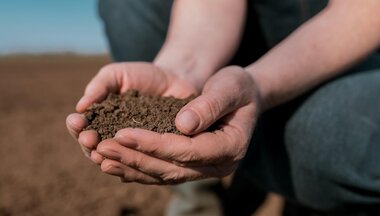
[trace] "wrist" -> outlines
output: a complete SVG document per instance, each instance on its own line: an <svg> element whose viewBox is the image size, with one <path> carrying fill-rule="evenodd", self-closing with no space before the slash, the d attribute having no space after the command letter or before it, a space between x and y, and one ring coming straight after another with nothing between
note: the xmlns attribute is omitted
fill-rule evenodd
<svg viewBox="0 0 380 216"><path fill-rule="evenodd" d="M153 61L153 64L165 71L174 75L179 79L184 80L188 82L196 88L199 93L202 89L207 80L218 68L215 68L205 60L198 57L194 54L190 52L186 52L175 50L174 51L163 48Z"/></svg>
<svg viewBox="0 0 380 216"><path fill-rule="evenodd" d="M247 71L254 82L258 93L258 97L260 101L261 106L260 107L261 112L263 112L275 106L277 104L276 103L271 93L271 89L268 87L275 85L274 83L269 83L269 81L266 77L264 73L259 73L254 67L250 66L244 69Z"/></svg>

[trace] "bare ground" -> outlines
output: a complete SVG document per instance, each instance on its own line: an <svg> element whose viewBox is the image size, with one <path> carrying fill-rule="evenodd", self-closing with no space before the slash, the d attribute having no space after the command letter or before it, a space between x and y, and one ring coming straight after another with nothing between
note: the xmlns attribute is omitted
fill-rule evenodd
<svg viewBox="0 0 380 216"><path fill-rule="evenodd" d="M65 120L67 114L73 112L76 102L81 95L86 84L101 66L110 61L107 56L82 57L70 55L46 55L44 56L17 56L0 58L0 216L11 215L69 215L73 216L120 215L162 215L167 201L171 192L165 187L148 186L133 184L122 184L117 178L105 175L82 155L79 147L66 131Z"/></svg>

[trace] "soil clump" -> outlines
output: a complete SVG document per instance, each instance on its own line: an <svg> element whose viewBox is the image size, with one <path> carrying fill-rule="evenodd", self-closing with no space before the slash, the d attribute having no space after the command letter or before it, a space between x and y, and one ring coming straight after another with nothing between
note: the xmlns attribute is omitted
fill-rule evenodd
<svg viewBox="0 0 380 216"><path fill-rule="evenodd" d="M161 133L172 133L180 135L184 135L176 129L175 122L175 118L180 109L193 99L194 99L194 95L184 99L179 99L172 97L167 97L147 95L140 94L137 90L129 90L122 94L118 94L110 93L105 100L100 103L96 103L89 107L85 113L87 119L89 124L84 130L96 130L100 136L101 140L111 138L121 129L130 127L133 128L141 128Z"/></svg>

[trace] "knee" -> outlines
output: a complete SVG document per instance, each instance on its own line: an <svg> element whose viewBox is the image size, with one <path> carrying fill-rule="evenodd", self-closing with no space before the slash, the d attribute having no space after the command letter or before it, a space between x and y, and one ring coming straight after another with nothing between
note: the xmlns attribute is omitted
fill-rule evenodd
<svg viewBox="0 0 380 216"><path fill-rule="evenodd" d="M303 204L310 207L323 210L335 207L333 203L333 197L328 197L336 190L333 178L337 178L339 174L339 169L334 161L337 160L337 156L331 146L327 146L327 141L329 134L324 121L321 118L319 111L314 109L311 114L309 109L307 114L303 112L297 112L290 120L286 126L285 137L285 143L288 153L291 166L291 176L296 199Z"/></svg>
<svg viewBox="0 0 380 216"><path fill-rule="evenodd" d="M363 112L357 113L351 109L347 109L352 102L334 97L334 93L326 89L311 96L295 113L288 122L285 129L285 143L289 156L293 185L296 198L299 202L315 209L326 210L338 208L348 204L362 204L380 201L380 188L377 183L380 169L376 162L378 157L370 152L380 152L380 146L375 144L380 140L380 131L378 123L369 121L366 115L372 114Z"/></svg>

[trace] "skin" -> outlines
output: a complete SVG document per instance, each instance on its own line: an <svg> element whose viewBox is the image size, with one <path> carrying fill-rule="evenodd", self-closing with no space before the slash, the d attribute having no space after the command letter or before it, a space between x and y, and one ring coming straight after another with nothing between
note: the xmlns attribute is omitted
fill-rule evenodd
<svg viewBox="0 0 380 216"><path fill-rule="evenodd" d="M140 129L127 128L118 132L114 138L98 143L97 135L93 131L79 133L87 123L81 114L72 114L66 119L69 131L78 141L85 153L96 163L100 164L103 172L120 177L124 182L138 182L148 184L170 184L211 177L221 177L230 174L244 156L249 144L256 120L260 112L290 100L321 83L334 77L375 50L380 44L380 0L335 0L330 2L327 8L299 28L285 40L256 62L245 68L233 66L218 69L228 61L235 49L241 33L242 17L235 12L227 15L214 8L211 20L223 19L223 16L229 16L237 23L228 27L219 29L217 36L213 35L211 30L209 37L202 38L189 34L182 35L181 31L191 31L192 29L177 30L182 22L187 23L192 21L187 18L186 12L199 12L198 16L208 18L196 20L208 22L210 14L206 15L201 4L211 4L215 1L183 1L177 1L173 11L173 19L167 41L153 65L147 63L124 63L125 68L116 70L113 65L106 67L89 83L84 96L77 105L77 111L82 112L93 102L101 100L110 91L124 91L131 87L162 95L172 95L180 97L191 92L198 92L202 89L200 95L181 110L176 119L177 128L187 134L195 134L192 138L170 134L160 134ZM221 123L222 130L212 133L202 132L218 119ZM135 73L139 64L143 64L146 71L162 71L156 74L148 72L143 76ZM235 33L229 31L232 26L240 26ZM229 32L229 36L223 37L218 34L224 31ZM242 9L234 8L244 13L245 3L241 3ZM198 26L210 27L194 22L194 28ZM184 47L192 48L182 54ZM225 0L226 6L234 2ZM226 44L225 48L218 47L222 44ZM183 9L192 7L193 11ZM210 46L205 50L202 46Z"/></svg>
<svg viewBox="0 0 380 216"><path fill-rule="evenodd" d="M68 116L66 122L69 133L76 139L77 139L85 155L91 159L94 162L99 164L103 158L96 151L96 147L99 142L99 137L95 131L85 131L81 132L83 128L87 126L87 122L82 114L86 109L87 107L96 102L100 102L107 96L109 92L124 92L129 89L139 89L142 93L151 94L156 94L166 96L172 95L179 98L184 98L193 94L197 94L196 88L191 84L185 80L179 78L174 74L162 70L153 64L141 62L137 62L133 63L116 63L105 66L99 72L90 82L86 87L84 95L77 104L76 109L78 113L75 113Z"/></svg>
<svg viewBox="0 0 380 216"><path fill-rule="evenodd" d="M154 64L166 70L176 74L196 86L200 93L205 83L210 76L227 64L234 54L239 44L240 39L242 35L246 11L246 1L242 0L237 1L231 0L194 0L190 1L184 0L175 0L173 6L172 15L166 40L162 48L154 61Z"/></svg>

